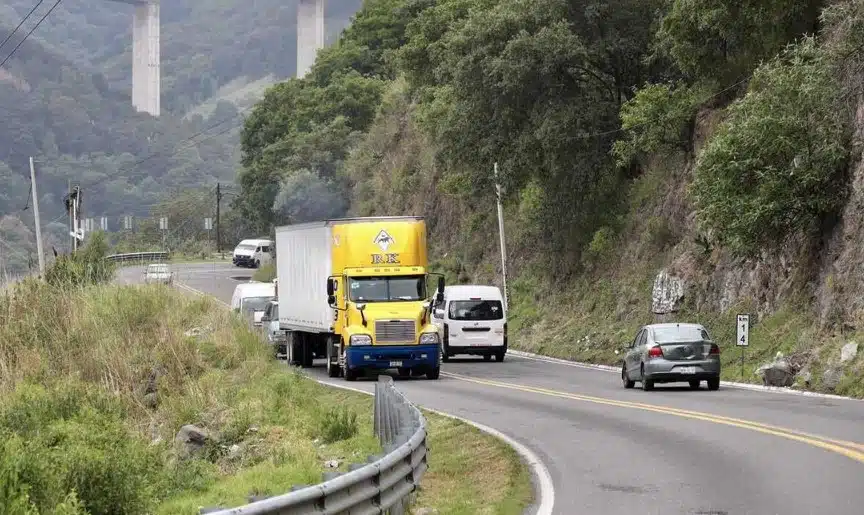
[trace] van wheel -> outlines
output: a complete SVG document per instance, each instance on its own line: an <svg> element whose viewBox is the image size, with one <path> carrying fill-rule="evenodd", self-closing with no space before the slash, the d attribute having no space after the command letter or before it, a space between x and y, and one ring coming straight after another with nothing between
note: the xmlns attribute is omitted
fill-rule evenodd
<svg viewBox="0 0 864 515"><path fill-rule="evenodd" d="M487 354L483 355L483 360L488 362L489 361L491 360L492 356L491 354Z"/></svg>
<svg viewBox="0 0 864 515"><path fill-rule="evenodd" d="M495 358L496 362L502 362L504 361L505 353L503 352L499 352L495 354Z"/></svg>

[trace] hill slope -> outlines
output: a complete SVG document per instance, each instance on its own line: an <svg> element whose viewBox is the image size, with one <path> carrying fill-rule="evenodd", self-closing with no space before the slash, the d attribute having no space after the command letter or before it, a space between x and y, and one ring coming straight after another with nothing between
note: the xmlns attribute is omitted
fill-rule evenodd
<svg viewBox="0 0 864 515"><path fill-rule="evenodd" d="M273 87L247 121L243 136L243 184L247 215L263 225L298 221L309 215L299 203L262 207L316 181L343 195L354 214L426 214L437 265L453 280L501 283L496 239L476 236L496 234L493 162L499 162L505 194L513 339L517 346L560 356L614 364L640 324L666 319L702 321L723 347L724 361L733 366L740 357L733 344L736 312L751 312L756 319L743 380L762 381L755 368L785 354L775 365L779 375L804 387L864 395L864 359L852 352L862 318L860 230L860 94L864 5L859 0L774 2L607 0L523 2L519 0L443 0L424 2L381 0L368 2L338 46L320 55L311 77ZM739 379L740 368L728 365L726 377Z"/></svg>

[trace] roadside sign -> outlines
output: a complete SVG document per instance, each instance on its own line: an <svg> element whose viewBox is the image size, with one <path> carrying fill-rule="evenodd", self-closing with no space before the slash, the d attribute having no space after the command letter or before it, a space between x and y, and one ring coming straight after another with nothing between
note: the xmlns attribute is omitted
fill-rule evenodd
<svg viewBox="0 0 864 515"><path fill-rule="evenodd" d="M749 346L749 331L750 327L749 314L738 314L736 323L737 329L736 346L745 347Z"/></svg>
<svg viewBox="0 0 864 515"><path fill-rule="evenodd" d="M168 221L167 217L161 217L159 221L160 225L160 230L164 230L162 231L168 230Z"/></svg>
<svg viewBox="0 0 864 515"><path fill-rule="evenodd" d="M104 216L100 218L100 229L106 232L108 231L108 218Z"/></svg>
<svg viewBox="0 0 864 515"><path fill-rule="evenodd" d="M212 228L212 218L207 217L207 218L204 219L204 229L207 230L211 230Z"/></svg>

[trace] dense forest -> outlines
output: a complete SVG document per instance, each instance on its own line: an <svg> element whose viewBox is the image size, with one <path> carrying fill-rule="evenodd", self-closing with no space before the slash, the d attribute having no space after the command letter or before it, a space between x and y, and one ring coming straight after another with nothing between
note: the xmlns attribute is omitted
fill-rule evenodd
<svg viewBox="0 0 864 515"><path fill-rule="evenodd" d="M855 388L834 365L840 342L864 320L864 282L856 272L864 262L856 243L862 238L857 138L864 28L864 2L710 0L367 0L351 26L320 56L308 77L274 85L248 116L242 133L241 212L261 232L279 224L338 214L425 214L432 236L434 265L455 280L500 282L500 263L494 238L476 236L496 234L493 164L498 162L505 193L512 321L520 347L568 357L615 363L615 351L658 314L656 296L672 292L672 315L704 321L721 341L734 337L734 311L754 313L753 360L766 360L779 352L800 357L795 366L812 369L813 383L827 389Z"/></svg>
<svg viewBox="0 0 864 515"><path fill-rule="evenodd" d="M244 115L266 86L293 75L296 58L296 0L287 2L275 0L195 2L191 0L165 3L161 6L162 114L156 119L131 108L131 30L133 6L111 1L69 0L62 2L28 38L23 39L54 2L44 2L0 50L0 62L6 59L20 42L24 42L0 70L0 172L0 272L19 273L36 260L32 213L29 209L29 156L35 157L43 229L49 254L52 245L62 251L69 241L63 199L71 182L83 188L84 217L108 217L110 231L120 230L123 215L137 216L145 233L156 216L172 215L171 229L195 215L194 225L201 226L203 217L214 215L216 181L233 184L239 164L239 133ZM11 0L0 7L0 41L4 40L35 4L35 0ZM326 12L328 33L332 39L346 26L361 0L333 3ZM194 197L186 210L170 209L177 199ZM172 234L181 241L185 234Z"/></svg>

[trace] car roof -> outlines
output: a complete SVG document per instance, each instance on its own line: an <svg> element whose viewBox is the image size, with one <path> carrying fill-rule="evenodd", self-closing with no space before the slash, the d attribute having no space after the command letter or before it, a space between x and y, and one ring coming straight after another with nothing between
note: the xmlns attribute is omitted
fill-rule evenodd
<svg viewBox="0 0 864 515"><path fill-rule="evenodd" d="M499 287L488 285L478 285L470 284L468 285L456 285L446 286L444 292L447 297L453 297L467 299L474 297L478 297L482 299L491 300L501 300L502 296Z"/></svg>
<svg viewBox="0 0 864 515"><path fill-rule="evenodd" d="M665 323L660 323L650 324L644 327L651 329L660 328L686 327L685 328L705 329L703 325L695 323L682 323L669 322Z"/></svg>

